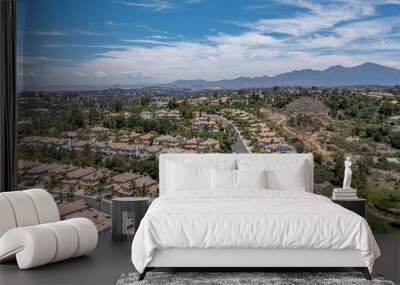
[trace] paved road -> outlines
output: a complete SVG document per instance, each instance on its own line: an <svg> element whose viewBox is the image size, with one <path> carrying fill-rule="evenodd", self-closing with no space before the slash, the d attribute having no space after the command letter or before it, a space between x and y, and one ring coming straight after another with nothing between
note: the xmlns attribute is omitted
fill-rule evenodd
<svg viewBox="0 0 400 285"><path fill-rule="evenodd" d="M233 151L236 153L251 153L251 151L246 144L238 129L232 122L221 116L217 115L213 115L214 118L220 121L223 125L225 127L228 125L234 128L235 131L237 136L237 140L235 144L233 145L232 146Z"/></svg>
<svg viewBox="0 0 400 285"><path fill-rule="evenodd" d="M232 146L233 151L236 153L251 153L251 152L248 147L247 147L243 141L243 140L239 135L238 138L237 142L233 145Z"/></svg>

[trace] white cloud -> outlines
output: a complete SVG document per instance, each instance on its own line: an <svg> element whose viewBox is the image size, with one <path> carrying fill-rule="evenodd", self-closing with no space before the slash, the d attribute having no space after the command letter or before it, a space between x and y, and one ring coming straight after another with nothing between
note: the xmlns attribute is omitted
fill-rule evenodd
<svg viewBox="0 0 400 285"><path fill-rule="evenodd" d="M145 37L149 39L164 40L169 40L173 39L173 37L161 35L149 35L151 36L147 36Z"/></svg>
<svg viewBox="0 0 400 285"><path fill-rule="evenodd" d="M74 30L74 33L77 34L83 35L94 36L103 36L106 34L102 33L94 32L90 31L77 29L78 30Z"/></svg>
<svg viewBox="0 0 400 285"><path fill-rule="evenodd" d="M337 24L346 21L358 19L365 16L372 15L375 11L373 5L366 4L362 5L357 1L353 1L343 2L338 5L337 3L324 5L309 1L279 1L289 4L295 5L308 10L308 12L300 13L292 17L272 19L262 19L255 22L247 23L239 23L239 25L264 33L272 33L272 32L285 34L298 37L314 32L325 30L333 27Z"/></svg>
<svg viewBox="0 0 400 285"><path fill-rule="evenodd" d="M76 75L83 78L87 78L90 76L82 72L76 71L78 72L72 72L72 74Z"/></svg>
<svg viewBox="0 0 400 285"><path fill-rule="evenodd" d="M123 22L108 21L105 21L104 24L108 26L123 26L127 24Z"/></svg>
<svg viewBox="0 0 400 285"><path fill-rule="evenodd" d="M191 4L198 4L203 2L206 0L186 0L186 3Z"/></svg>
<svg viewBox="0 0 400 285"><path fill-rule="evenodd" d="M144 79L149 78L149 76L140 72L128 71L126 72L124 72L122 73L130 78L137 79Z"/></svg>
<svg viewBox="0 0 400 285"><path fill-rule="evenodd" d="M383 19L359 21L343 25L336 28L332 29L332 34L328 36L323 36L317 35L311 38L305 38L302 42L306 47L313 48L333 48L342 47L354 41L362 39L372 39L376 41L376 38L386 35L390 35L390 33L394 27L399 25L400 23L399 19L389 18Z"/></svg>
<svg viewBox="0 0 400 285"><path fill-rule="evenodd" d="M159 29L154 28L148 25L142 24L138 24L137 27L154 33L165 34L171 34L167 32Z"/></svg>
<svg viewBox="0 0 400 285"><path fill-rule="evenodd" d="M107 76L107 74L105 72L101 71L97 71L95 72L94 73L95 77L98 78L103 78ZM83 72L82 74L84 74Z"/></svg>
<svg viewBox="0 0 400 285"><path fill-rule="evenodd" d="M74 60L67 59L63 58L55 58L43 56L18 56L17 58L17 62L20 64L25 64L29 65L46 63L53 62L63 63L74 62Z"/></svg>
<svg viewBox="0 0 400 285"><path fill-rule="evenodd" d="M159 11L167 9L173 8L173 6L170 2L162 0L150 0L132 1L128 1L116 0L115 3L121 4L133 7L147 8L155 11Z"/></svg>
<svg viewBox="0 0 400 285"><path fill-rule="evenodd" d="M282 41L267 35L263 35L258 33L253 32L249 32L236 36L224 34L220 34L216 36L211 36L207 39L218 44L230 44L234 45L255 46L261 45L268 46L274 46L283 45Z"/></svg>
<svg viewBox="0 0 400 285"><path fill-rule="evenodd" d="M70 29L72 30L68 30L68 32L62 31L49 31L39 30L31 31L27 31L28 34L31 34L37 36L70 36L76 34L92 36L102 36L105 34L101 33L84 30L78 29Z"/></svg>
<svg viewBox="0 0 400 285"><path fill-rule="evenodd" d="M18 77L35 77L35 73L31 71L18 71L17 74Z"/></svg>
<svg viewBox="0 0 400 285"><path fill-rule="evenodd" d="M33 31L29 32L35 35L44 36L68 36L69 34L64 32L58 31L41 31L37 30L39 31Z"/></svg>
<svg viewBox="0 0 400 285"><path fill-rule="evenodd" d="M156 40L146 38L142 39L144 38L140 39L123 39L122 41L130 43L139 44L145 44L162 45L171 45L168 42Z"/></svg>
<svg viewBox="0 0 400 285"><path fill-rule="evenodd" d="M41 47L46 48L87 48L91 49L95 48L108 49L108 50L113 49L125 49L129 47L129 45L100 45L80 44L42 44Z"/></svg>

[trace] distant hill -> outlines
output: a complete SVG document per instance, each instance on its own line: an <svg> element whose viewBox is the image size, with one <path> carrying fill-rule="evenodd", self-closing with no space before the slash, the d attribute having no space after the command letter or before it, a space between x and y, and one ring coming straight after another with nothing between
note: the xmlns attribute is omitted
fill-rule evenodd
<svg viewBox="0 0 400 285"><path fill-rule="evenodd" d="M284 112L290 115L292 114L301 113L313 115L326 115L329 111L330 109L321 102L311 97L302 97L290 103L285 107Z"/></svg>
<svg viewBox="0 0 400 285"><path fill-rule="evenodd" d="M340 65L333 66L321 71L309 69L298 70L273 76L251 77L240 77L235 79L214 81L198 80L180 80L170 83L161 86L172 88L207 89L216 89L220 88L225 89L264 88L279 86L284 86L288 87L295 86L308 86L331 87L366 85L376 85L387 86L400 85L400 70L369 62L353 67L344 67Z"/></svg>

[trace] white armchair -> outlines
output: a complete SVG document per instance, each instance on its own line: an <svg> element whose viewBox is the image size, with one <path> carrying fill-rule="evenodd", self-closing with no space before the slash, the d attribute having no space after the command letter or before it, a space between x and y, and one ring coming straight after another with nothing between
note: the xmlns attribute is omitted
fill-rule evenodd
<svg viewBox="0 0 400 285"><path fill-rule="evenodd" d="M91 221L85 218L77 218L61 221L60 220L58 209L52 196L46 191L42 189L30 189L30 190L0 193L0 262L16 258L18 265L20 269L26 269L83 255L95 249L98 239L98 235L96 227Z"/></svg>

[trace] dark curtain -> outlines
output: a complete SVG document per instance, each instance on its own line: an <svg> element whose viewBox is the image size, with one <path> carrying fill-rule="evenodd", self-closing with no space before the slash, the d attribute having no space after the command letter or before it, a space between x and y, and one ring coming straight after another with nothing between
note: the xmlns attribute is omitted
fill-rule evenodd
<svg viewBox="0 0 400 285"><path fill-rule="evenodd" d="M17 190L17 179L16 142L17 138L16 133L16 11L15 0L0 0L0 191L10 191Z"/></svg>

